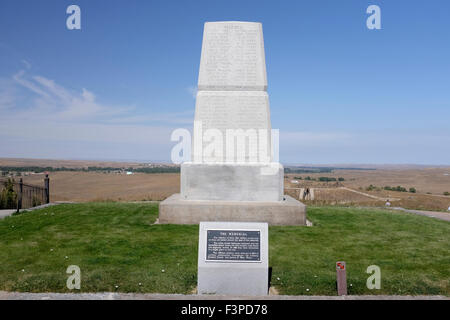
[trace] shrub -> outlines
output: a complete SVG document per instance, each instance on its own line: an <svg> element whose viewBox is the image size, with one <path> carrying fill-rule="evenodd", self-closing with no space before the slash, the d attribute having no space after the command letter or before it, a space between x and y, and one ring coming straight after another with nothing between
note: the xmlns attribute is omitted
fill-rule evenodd
<svg viewBox="0 0 450 320"><path fill-rule="evenodd" d="M338 181L344 181L346 180L342 177L340 177L339 176Z"/></svg>
<svg viewBox="0 0 450 320"><path fill-rule="evenodd" d="M35 207L41 205L42 203L40 199L34 195L33 194L32 203L32 207Z"/></svg>
<svg viewBox="0 0 450 320"><path fill-rule="evenodd" d="M412 188L409 188L409 192L412 193L416 193L416 189L414 187L410 187Z"/></svg>
<svg viewBox="0 0 450 320"><path fill-rule="evenodd" d="M384 188L385 190L394 191L403 192L407 192L407 189L401 186L394 187L386 186ZM416 190L413 188L412 188L412 189ZM412 192L411 190L410 192Z"/></svg>
<svg viewBox="0 0 450 320"><path fill-rule="evenodd" d="M447 191L443 193L443 195L448 196L450 195L450 192Z"/></svg>
<svg viewBox="0 0 450 320"><path fill-rule="evenodd" d="M4 182L4 186L0 194L0 209L13 209L16 207L17 203L17 194L14 190L14 180L10 178L8 180Z"/></svg>

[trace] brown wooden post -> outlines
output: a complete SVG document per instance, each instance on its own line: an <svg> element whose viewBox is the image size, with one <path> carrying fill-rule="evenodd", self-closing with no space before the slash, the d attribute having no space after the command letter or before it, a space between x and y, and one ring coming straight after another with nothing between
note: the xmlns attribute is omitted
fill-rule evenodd
<svg viewBox="0 0 450 320"><path fill-rule="evenodd" d="M347 295L347 288L346 269L346 265L345 261L339 261L337 262L336 263L336 267L337 285L338 296L344 295Z"/></svg>
<svg viewBox="0 0 450 320"><path fill-rule="evenodd" d="M45 199L46 203L49 203L50 201L49 183L49 178L47 173L45 177L45 178L44 182L45 180Z"/></svg>
<svg viewBox="0 0 450 320"><path fill-rule="evenodd" d="M19 185L19 192L17 202L17 212L19 212L22 207L23 190L23 180L24 179L20 178Z"/></svg>

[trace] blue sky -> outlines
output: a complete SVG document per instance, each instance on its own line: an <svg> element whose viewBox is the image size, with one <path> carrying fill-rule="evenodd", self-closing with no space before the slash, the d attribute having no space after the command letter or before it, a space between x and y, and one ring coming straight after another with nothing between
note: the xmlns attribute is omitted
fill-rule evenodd
<svg viewBox="0 0 450 320"><path fill-rule="evenodd" d="M40 1L2 0L0 4L0 157L133 160L170 160L170 149L176 144L170 141L170 134L174 128L191 128L195 103L194 94L197 81L204 22L230 20L257 21L263 24L272 125L280 130L280 160L284 163L323 164L328 163L391 163L450 164L450 3L446 1L366 1L362 0L270 1L162 1L44 0ZM67 30L66 25L66 7L76 3L81 9L81 30ZM381 30L370 30L366 28L367 8L371 3L381 7Z"/></svg>

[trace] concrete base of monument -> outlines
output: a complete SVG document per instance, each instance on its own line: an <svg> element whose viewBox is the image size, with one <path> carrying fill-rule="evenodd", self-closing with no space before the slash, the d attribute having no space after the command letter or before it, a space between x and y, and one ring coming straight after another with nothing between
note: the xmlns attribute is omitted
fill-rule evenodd
<svg viewBox="0 0 450 320"><path fill-rule="evenodd" d="M188 200L229 201L271 201L278 202L283 200L283 191L284 169L282 165L274 162L268 163L198 163L186 162L181 165L180 178L180 192L183 199Z"/></svg>
<svg viewBox="0 0 450 320"><path fill-rule="evenodd" d="M201 221L225 221L248 222L266 222L270 225L306 225L306 205L285 194L283 201L266 202L254 201L219 201L197 200L183 200L179 194L175 194L160 203L159 208L159 224L197 224Z"/></svg>

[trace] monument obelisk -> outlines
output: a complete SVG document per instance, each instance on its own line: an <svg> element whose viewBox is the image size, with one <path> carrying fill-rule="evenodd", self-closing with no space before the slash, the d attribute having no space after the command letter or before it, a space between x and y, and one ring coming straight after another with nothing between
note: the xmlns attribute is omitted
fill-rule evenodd
<svg viewBox="0 0 450 320"><path fill-rule="evenodd" d="M173 195L160 203L159 223L192 224L202 221L226 221L267 222L273 225L304 225L306 221L306 207L298 201L284 194L284 170L281 164L273 161L273 145L272 140L263 35L261 22L205 22L195 111L192 161L181 164L181 193Z"/></svg>

